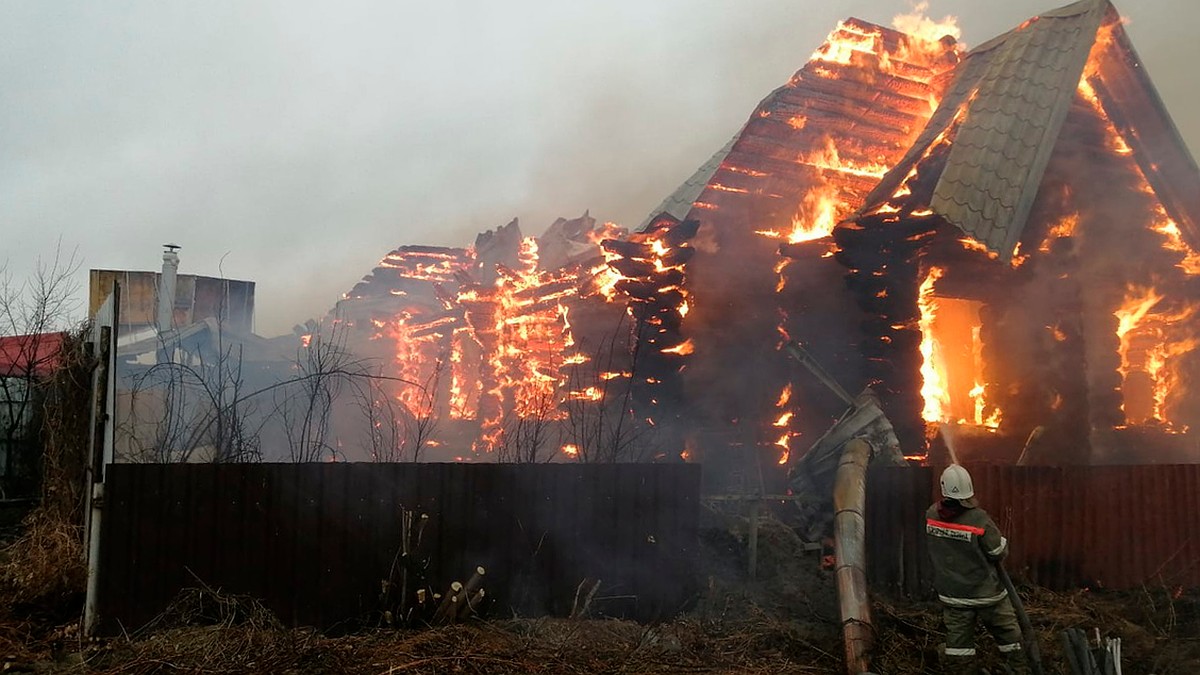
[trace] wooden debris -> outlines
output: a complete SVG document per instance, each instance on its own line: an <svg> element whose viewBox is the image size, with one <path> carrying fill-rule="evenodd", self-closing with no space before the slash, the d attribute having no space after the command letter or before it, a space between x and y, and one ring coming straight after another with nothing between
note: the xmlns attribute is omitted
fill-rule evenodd
<svg viewBox="0 0 1200 675"><path fill-rule="evenodd" d="M602 581L598 579L593 580L586 578L578 585L569 618L574 619L584 618L588 612L592 601Z"/></svg>
<svg viewBox="0 0 1200 675"><path fill-rule="evenodd" d="M447 622L455 617L458 609L457 604L463 601L461 597L464 586L461 582L456 581L451 583L449 590L443 595L441 604L438 607L434 614L432 622L436 624Z"/></svg>
<svg viewBox="0 0 1200 675"><path fill-rule="evenodd" d="M1094 629L1094 641L1090 640L1086 632L1077 628L1072 628L1062 632L1063 650L1072 675L1121 675L1121 638L1112 638L1102 639L1098 629Z"/></svg>
<svg viewBox="0 0 1200 675"><path fill-rule="evenodd" d="M481 588L466 597L466 601L462 603L458 610L457 619L462 620L477 614L486 594L485 590Z"/></svg>

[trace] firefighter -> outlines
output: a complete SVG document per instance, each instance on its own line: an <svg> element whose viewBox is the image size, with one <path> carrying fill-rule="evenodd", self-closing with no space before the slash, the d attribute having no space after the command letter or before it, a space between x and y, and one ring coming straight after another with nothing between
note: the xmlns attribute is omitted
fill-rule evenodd
<svg viewBox="0 0 1200 675"><path fill-rule="evenodd" d="M982 622L992 635L1011 672L1021 674L1029 673L1021 648L1021 632L1012 606L994 564L1006 555L1008 544L991 518L978 505L969 473L960 465L950 465L943 473L940 480L943 499L928 509L926 525L927 540L935 572L935 587L942 605L947 635L945 653L947 663L954 673L974 673L976 668L975 630L977 622Z"/></svg>

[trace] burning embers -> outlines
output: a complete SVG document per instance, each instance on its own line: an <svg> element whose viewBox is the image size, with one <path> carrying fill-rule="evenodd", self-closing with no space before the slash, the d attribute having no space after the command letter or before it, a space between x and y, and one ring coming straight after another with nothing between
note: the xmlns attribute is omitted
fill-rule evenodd
<svg viewBox="0 0 1200 675"><path fill-rule="evenodd" d="M818 90L840 87L852 87L890 77L884 92L895 109L885 112L907 116L902 128L892 130L871 119L853 120L849 114L830 121L818 100L810 102L816 110L793 113L787 117L788 125L797 131L807 130L805 148L797 155L796 164L811 170L805 179L808 185L792 217L789 229L759 230L758 234L795 244L829 237L837 223L859 205L864 194L884 175L936 108L939 94L932 84L937 74L953 64L958 52L952 40L960 34L951 16L940 24L914 15L897 16L896 22L919 31L907 34L895 33L857 21L841 22L792 81L792 86L810 86Z"/></svg>
<svg viewBox="0 0 1200 675"><path fill-rule="evenodd" d="M587 435L581 416L596 415L593 408L617 409L605 414L618 420L639 414L638 423L653 425L659 398L653 394L681 365L692 346L679 332L689 306L683 267L693 251L686 242L695 233L695 226L662 218L646 231L629 237L613 225L598 226L587 216L575 221L559 221L540 239L521 237L516 224L481 236L472 250L402 249L388 256L377 271L351 294L371 310L374 342L393 345L391 377L404 381L393 394L406 415L416 419L440 421L438 434L472 446L476 453L501 452L508 459L534 460L556 450L565 458L586 458L600 451L595 444L611 441L604 433ZM386 293L405 307L392 316L379 316L381 275L396 274ZM548 270L542 256L553 256L559 264Z"/></svg>

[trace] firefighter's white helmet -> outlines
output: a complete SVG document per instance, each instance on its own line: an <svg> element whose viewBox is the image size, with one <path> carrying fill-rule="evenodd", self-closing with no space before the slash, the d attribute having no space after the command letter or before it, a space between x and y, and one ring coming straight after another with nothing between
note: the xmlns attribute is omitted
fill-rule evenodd
<svg viewBox="0 0 1200 675"><path fill-rule="evenodd" d="M943 496L961 501L971 499L974 495L972 480L970 475L964 467L953 463L945 469L941 477L941 491Z"/></svg>

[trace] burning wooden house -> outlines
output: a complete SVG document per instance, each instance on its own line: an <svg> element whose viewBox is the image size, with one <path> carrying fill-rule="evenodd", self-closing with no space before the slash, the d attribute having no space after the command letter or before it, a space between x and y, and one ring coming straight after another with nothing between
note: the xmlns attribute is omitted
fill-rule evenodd
<svg viewBox="0 0 1200 675"><path fill-rule="evenodd" d="M825 428L843 404L807 382L779 349L788 338L804 344L850 389L874 386L909 455L924 456L931 446L1013 462L1036 428L1025 461L1067 463L1123 460L1120 448L1154 441L1142 460L1181 446L1200 409L1188 386L1198 363L1192 352L1200 215L1200 175L1108 1L1086 0L1042 15L971 51L962 49L954 27L900 16L893 30L854 19L842 22L795 76L759 104L744 127L630 235L586 217L556 222L541 238L523 238L516 223L484 235L469 249L406 247L394 252L341 303L356 344L393 363L404 421L438 418L458 426L456 447L511 455L546 445L566 456L631 459L613 450L629 443L645 448L640 457L787 463Z"/></svg>
<svg viewBox="0 0 1200 675"><path fill-rule="evenodd" d="M1195 355L1197 244L1200 243L1200 174L1140 62L1111 3L1086 0L1043 15L971 51L954 71L939 108L918 140L834 235L858 304L874 320L859 345L872 381L880 383L892 416L912 447L920 440L921 425L953 425L942 435L953 449L971 453L972 439L1003 438L1001 443L974 443L976 461L1017 461L1024 437L1031 437L1024 460L1039 463L1145 462L1188 459L1181 433L1197 422L1197 397L1189 388L1199 362Z"/></svg>
<svg viewBox="0 0 1200 675"><path fill-rule="evenodd" d="M690 346L679 335L688 300L683 285L683 267L693 251L686 243L695 228L665 216L635 235L586 215L574 220L559 219L540 237L524 237L517 222L480 235L469 250L409 246L394 251L340 303L337 314L350 328L350 340L357 353L379 357L392 366L391 382L373 402L379 415L375 425L388 436L374 444L401 455L463 459L490 455L509 461L541 461L556 454L593 461L644 460L668 455L667 445L650 441L667 399L678 399L678 373ZM448 445L450 455L436 450Z"/></svg>

